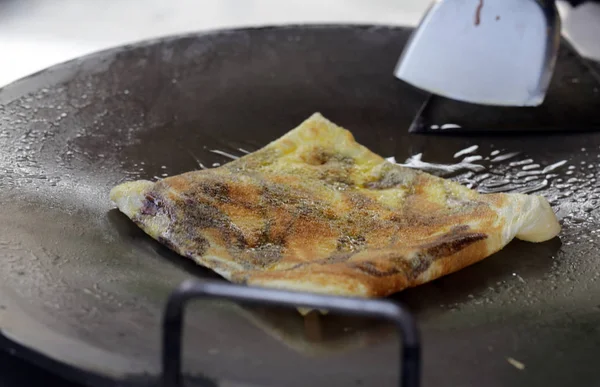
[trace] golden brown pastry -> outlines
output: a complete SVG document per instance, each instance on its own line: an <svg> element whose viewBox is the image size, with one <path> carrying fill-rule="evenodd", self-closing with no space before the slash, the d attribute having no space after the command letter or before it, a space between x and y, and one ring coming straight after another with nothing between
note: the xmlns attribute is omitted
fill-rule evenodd
<svg viewBox="0 0 600 387"><path fill-rule="evenodd" d="M120 209L150 236L177 252L216 272L231 282L253 285L349 296L380 297L444 276L481 260L501 249L515 237L529 242L541 242L555 237L561 229L549 203L541 196L518 194L480 194L457 183L391 163L357 143L349 132L316 113L295 129L259 150L217 168L190 172L152 182L143 180L124 183L113 188L110 197Z"/></svg>

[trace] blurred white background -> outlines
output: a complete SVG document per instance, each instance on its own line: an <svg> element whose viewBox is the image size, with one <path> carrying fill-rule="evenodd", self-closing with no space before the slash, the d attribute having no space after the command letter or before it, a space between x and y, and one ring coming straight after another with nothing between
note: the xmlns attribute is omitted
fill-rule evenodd
<svg viewBox="0 0 600 387"><path fill-rule="evenodd" d="M365 23L395 25L416 25L429 5L430 0L84 0L0 0L0 49L3 54L0 63L0 86L54 64L99 50L123 44L161 36L216 28L284 24L289 23ZM579 7L574 12L570 12L570 6L559 3L566 34L574 39L583 54L600 58L600 7L590 3L591 8Z"/></svg>

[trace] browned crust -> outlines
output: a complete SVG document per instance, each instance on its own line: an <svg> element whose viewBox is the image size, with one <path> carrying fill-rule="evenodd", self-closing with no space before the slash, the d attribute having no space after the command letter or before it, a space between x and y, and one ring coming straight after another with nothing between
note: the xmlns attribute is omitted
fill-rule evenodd
<svg viewBox="0 0 600 387"><path fill-rule="evenodd" d="M210 253L209 239L225 248L227 256L223 257L223 249L218 253L225 259L241 264L245 269L231 274L231 281L267 285L271 282L288 283L310 282L316 291L334 282L341 293L371 296L384 296L458 270L489 255L488 234L498 232L493 225L498 218L487 201L471 202L464 208L450 208L430 199L423 190L424 186L439 183L424 175L416 177L412 191L398 208L385 208L376 201L360 192L352 190L339 191L337 200L330 199L321 189L308 189L299 177L262 175L239 179L212 170L194 172L165 179L155 185L148 195L143 214L150 217L156 213L156 202L161 203L161 210L172 216L170 239L162 238L160 242L192 259ZM475 230L466 225L476 219L479 226Z"/></svg>
<svg viewBox="0 0 600 387"><path fill-rule="evenodd" d="M145 202L135 220L141 227L157 214L167 214L171 223L158 240L173 250L221 273L234 282L361 296L385 296L456 271L488 256L503 247L502 232L505 225L496 209L507 205L506 195L481 195L457 184L421 172L384 162L378 174L364 173L364 163L383 163L383 159L361 148L347 131L337 129L337 140L310 147L285 137L277 143L218 168L191 172L167 178L156 183L145 194ZM328 137L327 129L318 124L306 126L303 141L312 136ZM343 141L349 142L354 153L335 148Z"/></svg>
<svg viewBox="0 0 600 387"><path fill-rule="evenodd" d="M488 253L486 242L487 235L465 231L447 234L431 242L410 249L389 247L378 251L368 251L361 253L340 262L325 259L321 261L297 266L287 271L257 272L247 273L243 282L258 284L267 284L272 281L294 283L305 281L313 283L316 291L334 282L347 293L354 293L371 297L385 296L406 288L416 286L459 270L486 257ZM430 270L432 275L427 275Z"/></svg>

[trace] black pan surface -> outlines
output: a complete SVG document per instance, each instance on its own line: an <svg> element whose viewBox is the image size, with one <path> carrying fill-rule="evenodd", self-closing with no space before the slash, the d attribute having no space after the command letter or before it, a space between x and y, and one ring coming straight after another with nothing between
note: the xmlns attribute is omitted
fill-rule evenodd
<svg viewBox="0 0 600 387"><path fill-rule="evenodd" d="M503 191L534 192L549 197L564 227L561 237L543 244L514 242L498 254L450 276L394 296L414 312L422 329L424 386L532 386L594 385L600 380L597 357L600 352L600 260L597 246L600 241L599 196L600 133L514 136L416 136L406 131L427 96L397 81L391 73L410 31L403 28L360 26L291 26L227 31L168 38L110 50L57 66L12 84L0 92L0 326L4 336L70 366L127 383L157 376L159 369L160 318L167 294L185 278L218 278L154 242L114 208L107 197L111 187L122 181L143 178L157 178L229 161L220 151L236 156L256 149L290 130L315 111L351 130L359 141L382 155L459 181L483 192ZM259 386L342 386L357 385L390 386L395 384L398 341L390 327L379 322L330 316L302 318L295 312L242 307L226 302L196 302L186 317L185 366L187 374Z"/></svg>

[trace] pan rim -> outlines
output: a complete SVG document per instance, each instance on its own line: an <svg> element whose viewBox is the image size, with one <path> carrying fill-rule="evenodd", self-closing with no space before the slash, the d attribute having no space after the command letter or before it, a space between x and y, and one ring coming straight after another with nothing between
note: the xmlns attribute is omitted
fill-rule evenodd
<svg viewBox="0 0 600 387"><path fill-rule="evenodd" d="M57 77L56 73L63 71L67 72L73 71L83 62L100 59L123 52L147 47L161 43L167 43L178 40L248 32L301 29L305 30L332 29L365 30L413 30L414 26L402 24L395 25L384 23L352 23L342 22L338 23L330 22L325 23L315 22L308 23L265 24L265 25L216 28L171 34L152 38L139 39L90 52L86 54L54 64L19 78L5 85L0 86L0 105L8 103L33 91L62 81L64 77ZM27 82L35 82L37 78L52 75L55 81L40 84L28 91L19 92L21 88L27 89Z"/></svg>

